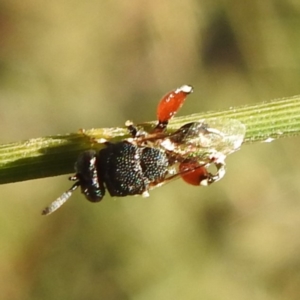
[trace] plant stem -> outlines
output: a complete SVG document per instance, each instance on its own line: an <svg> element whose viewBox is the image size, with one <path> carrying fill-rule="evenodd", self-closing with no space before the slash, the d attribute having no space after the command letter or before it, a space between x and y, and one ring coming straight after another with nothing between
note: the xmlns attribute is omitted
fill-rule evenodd
<svg viewBox="0 0 300 300"><path fill-rule="evenodd" d="M39 138L2 145L0 145L0 184L27 180L60 175L74 172L74 163L79 153L90 148L99 148L100 145L92 142L92 138L97 139L103 138L113 142L119 141L128 136L127 128L107 128L86 130L84 133L80 132L76 133ZM223 111L199 113L173 119L167 128L170 132L174 131L186 123L198 121L204 119L209 125L209 119L214 118L221 118L236 119L243 123L246 127L246 132L244 144L265 141L271 141L279 138L300 135L300 95L289 98L281 99L254 105L230 108L229 110ZM140 124L146 131L150 131L157 122L148 122Z"/></svg>

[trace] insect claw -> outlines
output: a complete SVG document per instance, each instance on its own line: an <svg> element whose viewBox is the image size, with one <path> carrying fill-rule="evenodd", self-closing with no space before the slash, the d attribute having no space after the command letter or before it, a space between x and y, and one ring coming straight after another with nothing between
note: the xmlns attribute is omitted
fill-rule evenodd
<svg viewBox="0 0 300 300"><path fill-rule="evenodd" d="M142 194L142 197L145 198L149 197L150 196L148 191L144 191Z"/></svg>
<svg viewBox="0 0 300 300"><path fill-rule="evenodd" d="M183 92L187 94L189 94L193 92L193 87L190 85L184 85L180 87L175 90L176 95L177 94L181 92Z"/></svg>
<svg viewBox="0 0 300 300"><path fill-rule="evenodd" d="M217 169L217 170L216 174L213 174L209 173L209 176L205 179L200 182L200 185L203 186L207 186L213 183L218 181L224 177L226 172L226 168L225 162L221 163L214 163L214 164Z"/></svg>

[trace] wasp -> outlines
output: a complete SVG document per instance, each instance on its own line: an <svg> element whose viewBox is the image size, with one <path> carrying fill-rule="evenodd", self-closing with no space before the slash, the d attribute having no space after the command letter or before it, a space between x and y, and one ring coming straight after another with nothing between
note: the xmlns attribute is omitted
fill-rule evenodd
<svg viewBox="0 0 300 300"><path fill-rule="evenodd" d="M176 178L181 178L189 184L199 186L207 186L221 179L225 174L225 159L227 155L239 149L243 141L245 133L245 126L236 119L221 119L201 120L183 125L177 131L170 133L167 130L169 122L181 107L189 94L193 93L193 88L189 85L184 85L167 93L160 101L157 107L157 124L150 133L135 126L132 122L128 121L125 124L131 137L115 143L101 140L106 146L99 151L87 150L80 154L75 164L76 174L68 179L75 182L73 186L43 210L42 215L48 215L55 211L70 198L73 192L79 187L88 201L95 202L101 201L107 192L114 197L122 197L134 195L141 195L146 198L152 189L160 186ZM215 172L210 171L212 165Z"/></svg>

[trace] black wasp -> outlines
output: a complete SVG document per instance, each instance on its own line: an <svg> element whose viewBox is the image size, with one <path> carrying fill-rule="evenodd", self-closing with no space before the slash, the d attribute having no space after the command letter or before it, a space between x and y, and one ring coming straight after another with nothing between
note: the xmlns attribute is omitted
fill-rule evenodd
<svg viewBox="0 0 300 300"><path fill-rule="evenodd" d="M106 147L97 152L93 150L89 150L80 154L75 165L76 174L68 179L76 182L69 190L64 193L42 212L43 215L49 215L57 209L70 198L72 192L80 186L82 192L90 202L99 202L103 198L107 189L111 196L121 197L133 195L149 196L148 191L173 179L180 177L189 184L206 186L221 179L225 173L225 159L227 155L237 150L243 142L245 131L245 126L237 120L231 119L212 119L209 124L203 121L195 122L186 124L173 133L166 132L169 120L173 117L183 104L186 98L193 90L191 86L183 85L183 86L166 94L159 103L157 109L157 115L158 123L152 132L148 133L137 128L130 122L125 123L132 137L116 143L104 142ZM213 175L208 169L212 164L216 170Z"/></svg>

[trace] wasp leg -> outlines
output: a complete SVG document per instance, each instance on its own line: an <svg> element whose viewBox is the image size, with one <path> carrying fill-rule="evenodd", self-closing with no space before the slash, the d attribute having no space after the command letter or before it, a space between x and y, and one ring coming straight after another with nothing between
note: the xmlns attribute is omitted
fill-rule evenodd
<svg viewBox="0 0 300 300"><path fill-rule="evenodd" d="M173 118L173 117L181 107L183 104L186 98L189 94L193 92L193 90L192 86L187 85L183 85L175 90L173 90L165 95L160 101L157 107L157 115L158 123L154 130L154 132L164 132L167 127L169 120Z"/></svg>
<svg viewBox="0 0 300 300"><path fill-rule="evenodd" d="M149 134L143 130L139 129L138 128L132 121L128 120L125 123L125 125L127 128L129 132L129 133L132 137L132 139L141 138L141 139L147 136ZM130 139L127 141L131 141Z"/></svg>
<svg viewBox="0 0 300 300"><path fill-rule="evenodd" d="M215 174L209 173L208 174L207 178L202 180L200 183L200 185L205 186L207 186L213 183L218 181L224 177L226 172L226 167L225 163L213 163L217 169L217 171Z"/></svg>

